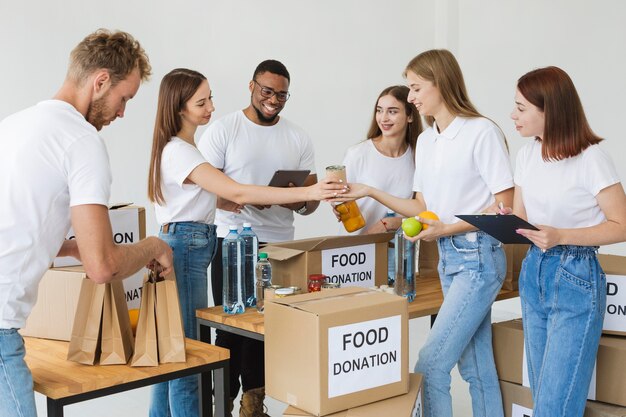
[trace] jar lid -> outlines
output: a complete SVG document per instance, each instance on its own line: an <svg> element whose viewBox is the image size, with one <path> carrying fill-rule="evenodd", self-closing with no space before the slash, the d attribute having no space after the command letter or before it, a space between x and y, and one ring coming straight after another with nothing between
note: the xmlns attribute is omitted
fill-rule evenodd
<svg viewBox="0 0 626 417"><path fill-rule="evenodd" d="M319 281L323 280L327 278L327 276L323 274L312 274L310 275L309 276L309 280L315 281Z"/></svg>
<svg viewBox="0 0 626 417"><path fill-rule="evenodd" d="M287 288L279 288L275 290L275 295L278 296L284 296L291 295L294 293L294 289L290 287L285 287Z"/></svg>

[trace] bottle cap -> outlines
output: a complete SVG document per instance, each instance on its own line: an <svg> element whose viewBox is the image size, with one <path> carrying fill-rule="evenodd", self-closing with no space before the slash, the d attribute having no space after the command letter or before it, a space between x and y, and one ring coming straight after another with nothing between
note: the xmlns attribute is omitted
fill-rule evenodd
<svg viewBox="0 0 626 417"><path fill-rule="evenodd" d="M391 216L395 215L395 212L393 210L389 209L388 208L386 212L388 217L390 214Z"/></svg>
<svg viewBox="0 0 626 417"><path fill-rule="evenodd" d="M237 229L238 229L236 225L230 225L229 228L229 230L233 231L237 231Z"/></svg>
<svg viewBox="0 0 626 417"><path fill-rule="evenodd" d="M268 254L264 252L260 252L262 253L259 253L259 258L262 259L266 259L268 258Z"/></svg>
<svg viewBox="0 0 626 417"><path fill-rule="evenodd" d="M247 222L244 222L243 225L244 228L251 228L251 223Z"/></svg>

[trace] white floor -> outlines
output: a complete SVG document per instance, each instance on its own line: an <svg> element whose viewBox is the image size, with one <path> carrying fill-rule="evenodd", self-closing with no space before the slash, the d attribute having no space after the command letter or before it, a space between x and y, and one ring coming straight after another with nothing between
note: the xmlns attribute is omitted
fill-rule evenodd
<svg viewBox="0 0 626 417"><path fill-rule="evenodd" d="M123 393L68 406L64 408L66 417L135 417L148 415L149 393L149 388L143 388ZM467 385L461 378L455 368L452 377L452 386L451 391L453 399L454 413L455 417L471 417L471 403ZM410 362L411 370L416 361L418 352L426 339L430 324L429 318L411 319L409 328L410 338ZM521 317L519 298L496 302L493 307L492 322L498 322ZM267 397L266 402L269 416L280 417L287 405ZM47 416L45 397L36 393L37 408L39 417ZM235 409L234 416L238 415L238 398Z"/></svg>

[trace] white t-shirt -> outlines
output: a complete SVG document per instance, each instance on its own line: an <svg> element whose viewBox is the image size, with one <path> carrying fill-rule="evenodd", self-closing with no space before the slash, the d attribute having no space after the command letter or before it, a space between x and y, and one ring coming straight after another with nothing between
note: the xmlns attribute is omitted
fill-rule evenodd
<svg viewBox="0 0 626 417"><path fill-rule="evenodd" d="M255 124L246 117L242 111L237 111L217 120L209 126L203 134L198 144L198 148L207 161L237 182L245 184L267 185L276 170L311 170L311 175L315 173L314 151L312 141L302 129L282 117L274 126L263 126ZM261 242L272 242L292 240L294 236L293 211L273 204L269 209L259 210L248 204L239 214L218 209L215 218L218 237L224 237L228 232L228 226L232 224L239 225L249 221Z"/></svg>
<svg viewBox="0 0 626 417"><path fill-rule="evenodd" d="M542 159L542 145L540 141L534 140L519 150L516 161L515 182L522 190L522 199L530 224L546 225L558 228L581 228L594 226L607 220L595 197L604 188L620 182L616 169L610 157L597 145L592 145L576 156L557 161L547 162Z"/></svg>
<svg viewBox="0 0 626 417"><path fill-rule="evenodd" d="M208 224L212 224L215 216L216 202L216 195L207 191L195 184L185 184L184 181L195 168L206 161L196 147L177 137L172 137L163 150L161 162L161 188L165 202L163 206L155 204L155 214L159 224L174 222L196 222Z"/></svg>
<svg viewBox="0 0 626 417"><path fill-rule="evenodd" d="M64 101L48 100L12 115L0 122L0 328L22 328L36 301L39 281L57 254L70 227L70 206L89 204L107 205L110 197L111 176L107 150L96 130L74 107Z"/></svg>
<svg viewBox="0 0 626 417"><path fill-rule="evenodd" d="M415 165L413 154L410 147L401 157L391 157L381 154L376 148L372 140L366 140L347 149L343 163L346 167L346 175L349 183L360 183L367 184L400 198L411 198ZM365 197L356 201L366 222L366 226L351 234L361 234L387 214L387 207L371 198ZM341 225L341 234L349 234Z"/></svg>
<svg viewBox="0 0 626 417"><path fill-rule="evenodd" d="M444 132L438 133L435 124L423 132L418 139L416 149L416 165L413 191L422 193L428 210L435 212L442 222L450 224L458 222L457 214L473 214L479 212L495 202L493 195L512 187L513 181L509 157L502 132L494 123L485 118L470 118L456 117Z"/></svg>

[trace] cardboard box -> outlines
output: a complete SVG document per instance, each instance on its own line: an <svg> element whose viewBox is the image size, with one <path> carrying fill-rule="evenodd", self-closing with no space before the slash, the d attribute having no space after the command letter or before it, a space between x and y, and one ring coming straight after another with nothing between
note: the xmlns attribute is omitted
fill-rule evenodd
<svg viewBox="0 0 626 417"><path fill-rule="evenodd" d="M610 255L598 255L599 261L606 275L607 281L607 298L605 316L603 326L603 333L626 336L626 257Z"/></svg>
<svg viewBox="0 0 626 417"><path fill-rule="evenodd" d="M358 407L350 409L329 415L328 417L371 417L394 416L402 416L421 417L423 408L422 393L422 387L423 379L421 374L412 374L409 375L409 391L407 394L394 397ZM282 417L311 417L312 415L302 410L296 408L292 406L288 406Z"/></svg>
<svg viewBox="0 0 626 417"><path fill-rule="evenodd" d="M131 243L135 243L146 237L146 230L145 209L142 207L129 205L120 207L116 206L108 211L112 228L114 242L118 244ZM80 261L72 257L56 257L53 263L53 267L64 267L81 265ZM73 229L71 227L65 239L73 239L75 238Z"/></svg>
<svg viewBox="0 0 626 417"><path fill-rule="evenodd" d="M272 268L272 282L279 285L306 288L308 275L321 273L328 276L330 282L339 282L342 287L356 286L365 288L369 288L375 285L387 284L388 279L387 274L387 243L394 236L388 232L379 234L347 236L333 236L299 240L286 242L271 243L258 251L268 253Z"/></svg>
<svg viewBox="0 0 626 417"><path fill-rule="evenodd" d="M503 381L499 381L502 394L504 413L505 417L533 417L533 403L530 388ZM626 408L594 401L587 401L584 417L626 417Z"/></svg>
<svg viewBox="0 0 626 417"><path fill-rule="evenodd" d="M404 297L358 288L341 288L339 289L268 300L265 306L265 347L266 393L278 400L317 416L325 415L403 394L408 393L408 303Z"/></svg>
<svg viewBox="0 0 626 417"><path fill-rule="evenodd" d="M507 271L505 280L503 284L502 288L506 290L517 290L520 271L522 263L528 249L529 245L519 244L506 244L504 246L507 262ZM419 249L418 274L423 277L438 277L438 270L437 268L439 260L438 250L436 242L429 242L421 241Z"/></svg>
<svg viewBox="0 0 626 417"><path fill-rule="evenodd" d="M82 265L60 268L52 268L47 271L39 284L37 301L27 320L26 326L19 332L24 336L70 341L82 281L88 277ZM141 291L145 269L144 268L132 276L124 280L124 288L129 309L138 309L140 305Z"/></svg>
<svg viewBox="0 0 626 417"><path fill-rule="evenodd" d="M521 319L517 319L492 324L492 339L494 356L498 377L501 380L522 385L523 372L524 343L522 321Z"/></svg>
<svg viewBox="0 0 626 417"><path fill-rule="evenodd" d="M600 341L594 374L591 381L588 399L622 406L626 406L626 338L611 336L603 336ZM499 379L521 385L529 386L525 357L521 319L492 324L494 356Z"/></svg>
<svg viewBox="0 0 626 417"><path fill-rule="evenodd" d="M530 388L500 380L500 386L505 417L532 417L533 402Z"/></svg>

